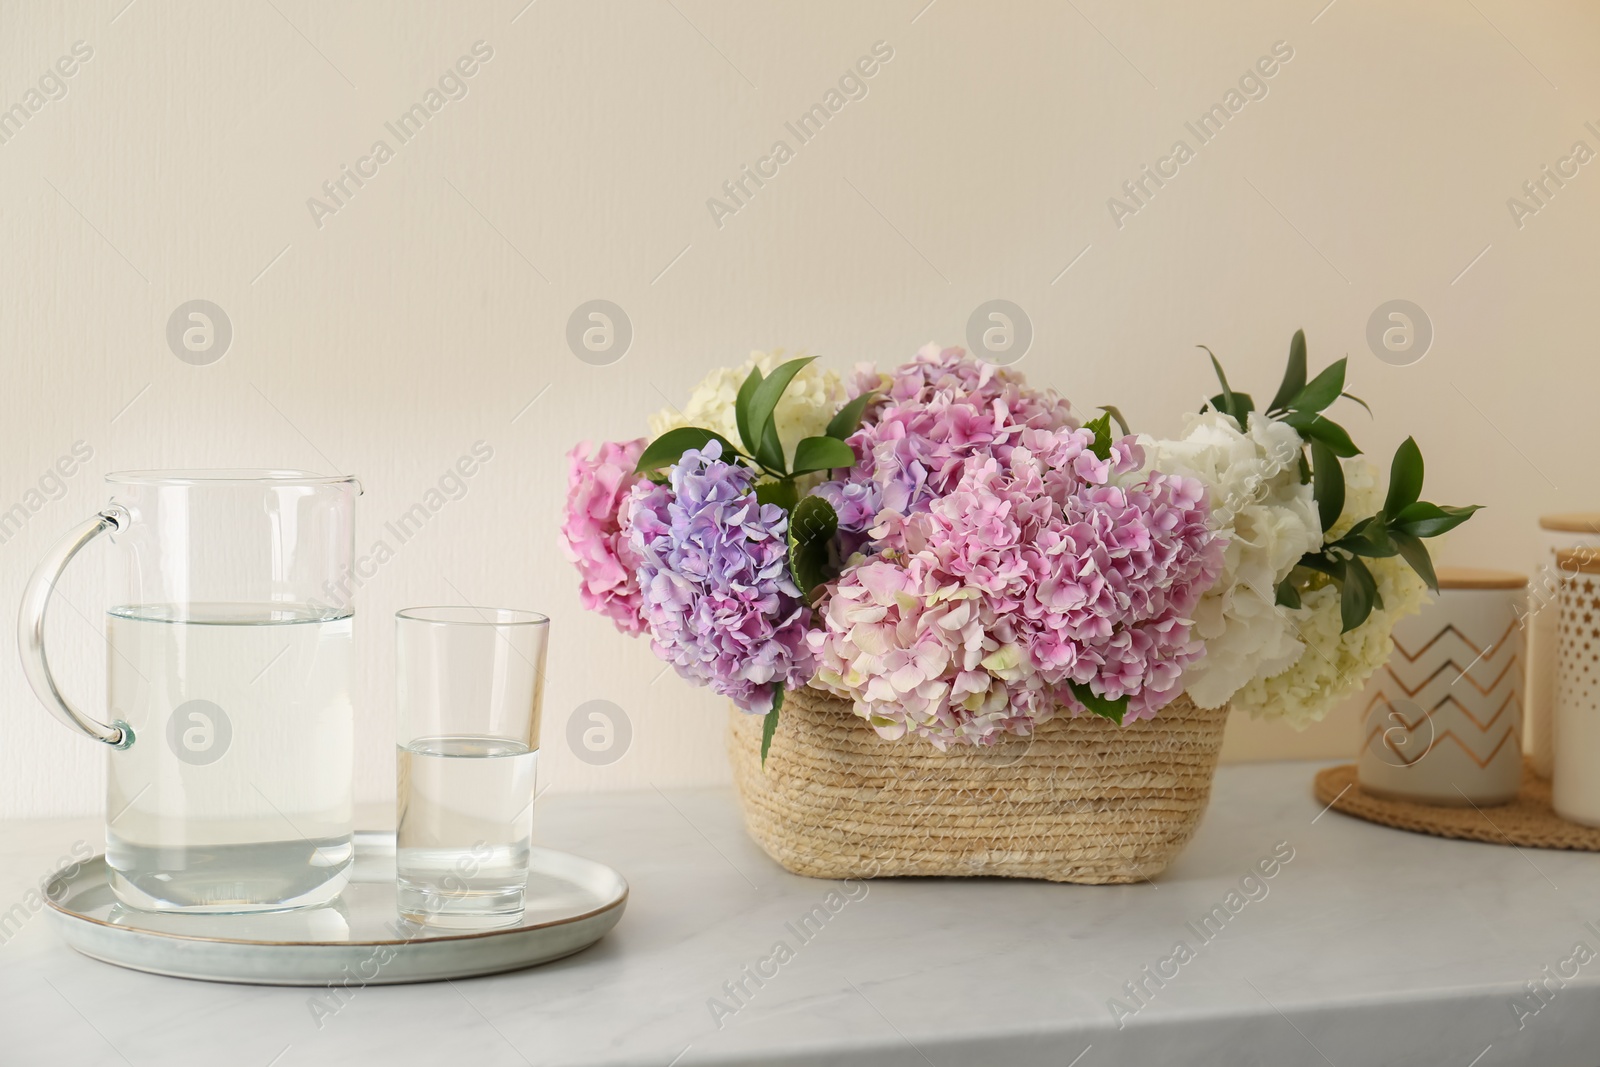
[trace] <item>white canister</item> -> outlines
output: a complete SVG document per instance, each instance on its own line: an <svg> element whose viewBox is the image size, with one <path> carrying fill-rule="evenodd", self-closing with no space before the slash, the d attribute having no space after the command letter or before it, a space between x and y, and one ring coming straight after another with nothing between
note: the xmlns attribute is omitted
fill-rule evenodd
<svg viewBox="0 0 1600 1067"><path fill-rule="evenodd" d="M1600 512L1545 515L1541 517L1541 556L1529 591L1527 623L1528 671L1524 747L1531 759L1535 773L1548 780L1552 775L1553 757L1551 721L1556 695L1558 598L1560 579L1556 566L1556 552L1583 547L1600 547Z"/></svg>
<svg viewBox="0 0 1600 1067"><path fill-rule="evenodd" d="M1440 805L1488 805L1508 802L1517 796L1522 776L1521 739L1525 652L1521 621L1525 612L1527 577L1506 571L1443 567L1438 569L1439 593L1419 614L1400 620L1393 633L1394 649L1386 665L1369 680L1361 700L1366 713L1357 772L1361 788L1376 795Z"/></svg>
<svg viewBox="0 0 1600 1067"><path fill-rule="evenodd" d="M1558 552L1557 561L1560 576L1556 682L1552 724L1554 754L1552 788L1554 810L1563 818L1592 826L1600 826L1600 550L1581 548Z"/></svg>

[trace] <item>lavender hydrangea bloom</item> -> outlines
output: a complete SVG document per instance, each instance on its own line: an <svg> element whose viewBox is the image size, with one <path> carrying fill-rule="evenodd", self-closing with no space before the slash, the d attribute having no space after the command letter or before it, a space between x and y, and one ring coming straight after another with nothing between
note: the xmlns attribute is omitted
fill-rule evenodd
<svg viewBox="0 0 1600 1067"><path fill-rule="evenodd" d="M881 496L877 485L868 477L859 477L852 470L852 476L845 479L826 482L818 486L811 495L820 496L833 507L838 523L837 539L840 558L846 560L869 549L871 541L871 529L881 508Z"/></svg>
<svg viewBox="0 0 1600 1067"><path fill-rule="evenodd" d="M713 440L700 450L688 450L671 470L668 486L643 482L633 488L630 548L639 561L637 576L643 600L642 612L656 655L673 665L681 676L731 698L743 711L763 713L771 709L775 687L798 688L810 680L815 663L804 638L811 615L790 575L787 558L787 512L774 505L761 505L753 492L754 472L721 459L721 444Z"/></svg>

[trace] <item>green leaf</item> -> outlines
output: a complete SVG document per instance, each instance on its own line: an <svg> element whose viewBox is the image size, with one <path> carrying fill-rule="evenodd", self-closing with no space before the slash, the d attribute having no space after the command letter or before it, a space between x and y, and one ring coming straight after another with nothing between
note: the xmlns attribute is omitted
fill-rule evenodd
<svg viewBox="0 0 1600 1067"><path fill-rule="evenodd" d="M830 421L825 431L827 436L841 440L847 440L858 429L866 408L877 395L877 390L869 390L845 404Z"/></svg>
<svg viewBox="0 0 1600 1067"><path fill-rule="evenodd" d="M1311 476L1310 467L1304 450L1302 450L1298 458L1299 481L1301 485L1307 484L1311 482Z"/></svg>
<svg viewBox="0 0 1600 1067"><path fill-rule="evenodd" d="M1214 397L1212 402L1214 407L1235 419L1243 430L1249 411L1253 409L1253 404L1247 395L1235 394L1229 384L1220 362L1206 345L1196 345L1208 353L1222 389L1220 396L1222 404L1218 405Z"/></svg>
<svg viewBox="0 0 1600 1067"><path fill-rule="evenodd" d="M1438 592L1438 581L1427 549L1420 539L1410 534L1391 529L1389 536L1401 555L1432 591Z"/></svg>
<svg viewBox="0 0 1600 1067"><path fill-rule="evenodd" d="M764 427L755 456L756 460L764 467L780 475L787 473L784 463L783 447L779 438L775 421L769 420Z"/></svg>
<svg viewBox="0 0 1600 1067"><path fill-rule="evenodd" d="M1394 556L1399 552L1390 539L1385 517L1381 511L1378 515L1360 522L1336 542L1336 546L1357 555L1373 558L1385 558Z"/></svg>
<svg viewBox="0 0 1600 1067"><path fill-rule="evenodd" d="M1219 360L1209 348L1203 344L1195 346L1206 352L1211 361L1220 384L1225 402L1223 410L1231 413L1233 402L1233 394Z"/></svg>
<svg viewBox="0 0 1600 1067"><path fill-rule="evenodd" d="M1339 424L1319 415L1309 428L1312 439L1324 443L1338 456L1346 458L1361 454L1361 450L1356 446L1346 430Z"/></svg>
<svg viewBox="0 0 1600 1067"><path fill-rule="evenodd" d="M1341 392L1341 397L1349 399L1358 404L1366 410L1369 416L1372 416L1372 409L1363 399L1348 392Z"/></svg>
<svg viewBox="0 0 1600 1067"><path fill-rule="evenodd" d="M1314 439L1311 443L1314 484L1313 492L1318 508L1322 529L1326 531L1332 528L1343 511L1346 493L1343 471L1338 458L1326 444Z"/></svg>
<svg viewBox="0 0 1600 1067"><path fill-rule="evenodd" d="M760 754L761 766L763 770L778 723L785 693L781 682L774 684L772 706L765 716L763 722L761 747Z"/></svg>
<svg viewBox="0 0 1600 1067"><path fill-rule="evenodd" d="M1306 342L1303 330L1297 330L1292 338L1287 366L1281 384L1270 405L1268 411L1273 412L1285 410L1293 398L1305 387L1307 374Z"/></svg>
<svg viewBox="0 0 1600 1067"><path fill-rule="evenodd" d="M1132 432L1127 421L1116 406L1109 405L1099 406L1099 410L1109 415L1118 427L1123 436L1129 436Z"/></svg>
<svg viewBox="0 0 1600 1067"><path fill-rule="evenodd" d="M1361 560L1353 558L1347 561L1341 592L1341 606L1342 632L1349 632L1365 622L1379 598L1375 581L1366 566Z"/></svg>
<svg viewBox="0 0 1600 1067"><path fill-rule="evenodd" d="M767 432L772 423L772 415L782 395L796 375L816 357L804 357L788 361L778 367L753 390L748 402L746 415L750 432L757 443L756 456L763 464L775 470L782 470L781 449L776 464L770 463L761 455L767 446Z"/></svg>
<svg viewBox="0 0 1600 1067"><path fill-rule="evenodd" d="M1341 541L1353 538L1358 538L1370 527L1376 516L1370 516L1354 523L1346 532Z"/></svg>
<svg viewBox="0 0 1600 1067"><path fill-rule="evenodd" d="M1255 410L1251 394L1236 391L1233 395L1232 408L1228 406L1229 402L1223 394L1218 394L1209 399L1209 405L1212 409L1231 416L1237 420L1247 420L1248 415ZM1240 422L1241 429L1245 427L1245 422Z"/></svg>
<svg viewBox="0 0 1600 1067"><path fill-rule="evenodd" d="M786 511L792 510L797 503L798 495L796 487L792 477L759 483L753 488L759 504L773 504L781 507Z"/></svg>
<svg viewBox="0 0 1600 1067"><path fill-rule="evenodd" d="M737 395L735 409L737 430L746 453L752 456L756 454L759 441L749 420L750 405L755 391L763 381L763 376L759 367L753 367L751 372L742 384Z"/></svg>
<svg viewBox="0 0 1600 1067"><path fill-rule="evenodd" d="M1292 411L1280 420L1293 428L1307 441L1323 441L1337 456L1350 457L1361 453L1342 426L1315 412Z"/></svg>
<svg viewBox="0 0 1600 1067"><path fill-rule="evenodd" d="M1442 506L1419 500L1403 509L1393 517L1390 523L1391 529L1420 538L1434 537L1453 529L1464 522L1482 506L1477 505L1458 507Z"/></svg>
<svg viewBox="0 0 1600 1067"><path fill-rule="evenodd" d="M833 507L822 497L813 495L801 499L790 512L788 532L789 562L791 573L804 598L810 603L813 592L832 577L828 569L830 543L837 532L838 520Z"/></svg>
<svg viewBox="0 0 1600 1067"><path fill-rule="evenodd" d="M1332 559L1320 552L1304 553L1297 565L1322 573L1338 582L1342 582L1345 574L1345 561L1341 559Z"/></svg>
<svg viewBox="0 0 1600 1067"><path fill-rule="evenodd" d="M792 473L796 474L851 467L856 463L856 457L851 447L842 440L831 435L804 438L796 445Z"/></svg>
<svg viewBox="0 0 1600 1067"><path fill-rule="evenodd" d="M1215 395L1206 402L1206 407L1236 419L1240 418L1240 414L1235 413L1235 409L1247 419L1252 411L1256 410L1256 404L1247 392L1237 392L1234 396L1234 405L1231 409L1227 403L1227 397L1221 394ZM1199 409L1205 412L1205 407Z"/></svg>
<svg viewBox="0 0 1600 1067"><path fill-rule="evenodd" d="M1110 413L1105 413L1098 418L1085 423L1083 428L1090 431L1094 434L1094 439L1090 445L1090 449L1096 457L1102 460L1107 460L1111 456L1112 440L1110 429Z"/></svg>
<svg viewBox="0 0 1600 1067"><path fill-rule="evenodd" d="M1390 515L1397 515L1407 507L1419 500L1424 480L1424 460L1413 437L1408 437L1397 449L1392 460L1389 485L1383 511Z"/></svg>
<svg viewBox="0 0 1600 1067"><path fill-rule="evenodd" d="M648 445L640 456L636 468L636 473L644 473L676 464L687 450L704 448L707 443L714 440L722 443L724 460L731 462L740 454L734 446L719 434L699 427L681 427L666 432Z"/></svg>
<svg viewBox="0 0 1600 1067"><path fill-rule="evenodd" d="M1294 582L1293 572L1277 586L1275 600L1275 605L1296 609L1302 606L1301 599Z"/></svg>
<svg viewBox="0 0 1600 1067"><path fill-rule="evenodd" d="M1125 695L1114 700L1094 693L1087 684L1070 681L1069 686L1074 697L1088 710L1121 726L1130 699Z"/></svg>
<svg viewBox="0 0 1600 1067"><path fill-rule="evenodd" d="M1286 405L1291 411L1320 412L1332 404L1343 392L1346 371L1347 359L1342 358L1323 370L1296 394Z"/></svg>
<svg viewBox="0 0 1600 1067"><path fill-rule="evenodd" d="M1391 520L1397 524L1408 524L1416 521L1437 519L1445 517L1446 513L1444 507L1425 501L1419 500L1395 512Z"/></svg>

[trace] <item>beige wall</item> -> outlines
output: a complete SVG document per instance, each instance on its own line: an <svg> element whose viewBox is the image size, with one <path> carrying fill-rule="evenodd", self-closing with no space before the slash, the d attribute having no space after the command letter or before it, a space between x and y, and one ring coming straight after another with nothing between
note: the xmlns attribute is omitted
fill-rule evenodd
<svg viewBox="0 0 1600 1067"><path fill-rule="evenodd" d="M1540 511L1595 506L1595 250L1600 239L1600 164L1586 164L1536 212L1514 220L1506 201L1579 142L1600 150L1600 8L1576 3L1239 2L1186 5L924 2L757 5L706 2L349 4L108 2L0 4L0 107L20 102L80 40L93 53L0 149L0 511L23 502L28 521L0 546L2 639L27 571L59 532L100 505L104 472L123 467L274 465L349 470L366 483L358 542L368 546L480 439L494 457L359 593L359 794L384 797L391 786L392 610L407 604L468 601L541 607L557 620L545 735L546 778L558 788L644 788L726 780L720 704L661 672L649 650L579 610L572 575L553 545L566 451L576 439L636 436L648 413L754 347L807 348L836 366L901 359L930 338L958 344L978 303L1004 297L1026 309L1036 336L1021 368L1087 407L1115 401L1140 429L1169 431L1210 385L1196 342L1216 348L1240 386L1271 393L1292 330L1306 328L1314 361L1350 356L1352 386L1379 415L1346 414L1369 451L1384 458L1410 432L1428 455L1430 498L1491 505L1443 549L1449 562L1527 567ZM46 718L9 653L1 656L0 815L22 816L96 808L101 753ZM1137 212L1114 223L1107 199L1159 158L1278 41L1293 58ZM62 586L82 614L60 609L50 628L66 685L86 703L103 699L100 548ZM1436 330L1427 358L1407 367L1380 363L1364 339L1369 315L1394 297L1419 303ZM636 334L624 359L606 367L580 362L563 340L572 310L595 297L623 306ZM221 361L197 367L176 359L164 335L175 308L200 297L225 309L234 337ZM609 767L581 763L564 740L568 715L591 699L626 710L632 748ZM1349 720L1298 737L1284 728L1237 722L1228 739L1233 756L1353 752ZM784 130L881 40L894 54L804 146ZM481 40L493 53L407 144L386 129ZM719 227L706 201L782 138L795 156ZM330 215L307 204L382 138L394 153ZM25 495L80 440L93 454L59 492Z"/></svg>

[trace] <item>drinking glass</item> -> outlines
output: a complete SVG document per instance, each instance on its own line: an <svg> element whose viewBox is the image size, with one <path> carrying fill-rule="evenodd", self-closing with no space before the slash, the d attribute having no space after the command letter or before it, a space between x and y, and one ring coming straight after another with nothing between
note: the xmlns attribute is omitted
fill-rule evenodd
<svg viewBox="0 0 1600 1067"><path fill-rule="evenodd" d="M514 608L410 607L396 613L398 753L397 889L399 914L409 921L450 928L513 926L521 917L530 856L548 617Z"/></svg>

